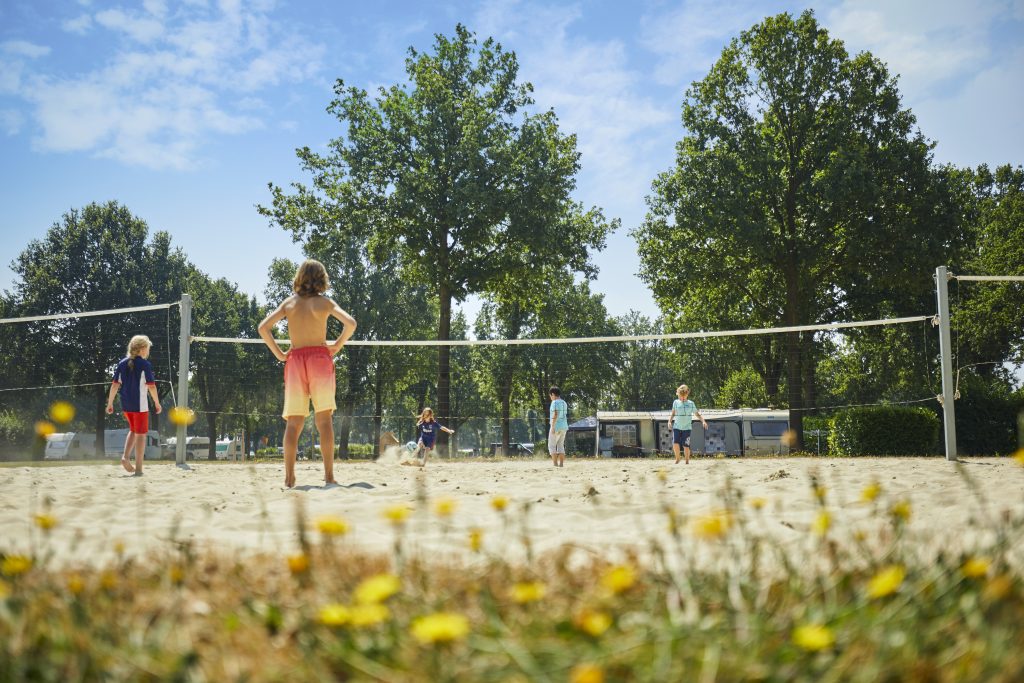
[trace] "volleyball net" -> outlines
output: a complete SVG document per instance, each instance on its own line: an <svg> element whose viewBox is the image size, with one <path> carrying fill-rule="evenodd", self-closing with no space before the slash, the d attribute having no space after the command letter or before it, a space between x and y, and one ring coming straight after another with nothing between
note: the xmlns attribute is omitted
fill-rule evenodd
<svg viewBox="0 0 1024 683"><path fill-rule="evenodd" d="M844 408L875 405L915 405L942 411L941 315L926 314L864 321L755 329L644 333L620 324L615 335L596 337L506 339L398 340L352 339L336 357L335 451L342 457L374 458L383 442L403 444L415 440L417 417L428 406L442 423L457 433L443 445L450 456L528 455L545 451L549 420L549 387L559 386L569 406L567 451L587 455L603 449L596 419L601 413L665 421L679 384L687 384L699 410L776 409L789 411L789 422L802 422L804 433L820 433L827 417ZM176 457L179 427L168 419L169 408L187 405L192 417L185 436L187 457L198 459L239 454L279 456L283 440L283 368L255 332L261 312L253 312L230 328L237 336L216 336L221 313L173 303L86 313L0 318L0 365L0 447L9 455L42 454L38 433L92 434L93 447L65 448L67 457L90 457L117 448L116 432L127 427L119 410L108 416L104 410L112 372L132 335L145 333L155 345L150 353L165 414L150 418L158 445L147 456ZM311 414L300 442L300 454L316 456L318 444ZM953 386L985 362L972 357L962 364L958 352L949 361L958 372ZM628 430L610 431L616 453L632 453ZM441 348L448 349L448 377L438 373ZM658 443L636 448L637 452L672 448ZM447 378L447 402L439 389ZM963 339L954 326L952 340Z"/></svg>

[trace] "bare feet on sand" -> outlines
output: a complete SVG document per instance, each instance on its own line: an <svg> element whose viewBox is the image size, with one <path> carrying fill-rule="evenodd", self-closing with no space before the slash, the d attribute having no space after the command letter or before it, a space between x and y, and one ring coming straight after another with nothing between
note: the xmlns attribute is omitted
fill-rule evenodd
<svg viewBox="0 0 1024 683"><path fill-rule="evenodd" d="M121 464L128 473L134 473L135 469L127 457L122 457Z"/></svg>

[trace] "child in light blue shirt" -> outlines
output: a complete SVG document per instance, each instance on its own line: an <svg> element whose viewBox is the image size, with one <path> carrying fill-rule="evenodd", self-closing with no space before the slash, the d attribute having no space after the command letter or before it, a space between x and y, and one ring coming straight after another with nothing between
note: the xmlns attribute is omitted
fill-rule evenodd
<svg viewBox="0 0 1024 683"><path fill-rule="evenodd" d="M675 465L680 462L680 446L685 451L685 463L689 464L691 452L690 447L690 440L694 414L700 419L705 431L707 428L707 422L697 408L693 401L688 398L690 391L688 386L684 384L677 388L677 398L673 403L669 426L673 429L673 449L675 457Z"/></svg>
<svg viewBox="0 0 1024 683"><path fill-rule="evenodd" d="M554 466L559 467L564 467L565 453L565 438L568 430L567 409L567 404L560 396L560 387L552 386L549 391L551 401L549 413L550 426L548 440L548 447Z"/></svg>

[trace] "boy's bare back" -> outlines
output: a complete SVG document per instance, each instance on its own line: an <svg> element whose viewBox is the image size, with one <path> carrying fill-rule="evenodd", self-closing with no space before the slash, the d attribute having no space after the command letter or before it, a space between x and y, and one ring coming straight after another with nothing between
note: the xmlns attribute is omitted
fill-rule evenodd
<svg viewBox="0 0 1024 683"><path fill-rule="evenodd" d="M331 299L322 295L304 296L293 294L286 299L260 323L259 331L261 336L280 361L285 361L285 355L271 335L270 330L279 320L287 320L292 349L320 346L326 346L332 355L338 352L355 331L356 321ZM326 337L327 319L335 316L343 325L342 335L333 343L328 343Z"/></svg>

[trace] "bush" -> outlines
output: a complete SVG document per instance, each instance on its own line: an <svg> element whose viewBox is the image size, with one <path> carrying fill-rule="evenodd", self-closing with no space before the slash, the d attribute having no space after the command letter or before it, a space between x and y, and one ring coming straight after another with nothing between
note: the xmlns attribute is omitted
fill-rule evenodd
<svg viewBox="0 0 1024 683"><path fill-rule="evenodd" d="M962 397L955 404L958 452L962 454L975 455L1004 455L1013 452L1017 446L1017 430L1016 426L1018 415L1024 408L1024 400L1018 395L1013 395L1005 384L997 380L989 381L976 376L966 375L961 378L959 388Z"/></svg>
<svg viewBox="0 0 1024 683"><path fill-rule="evenodd" d="M829 450L836 455L936 455L941 423L935 413L927 409L898 406L877 406L848 409L838 412L833 419L829 439Z"/></svg>

